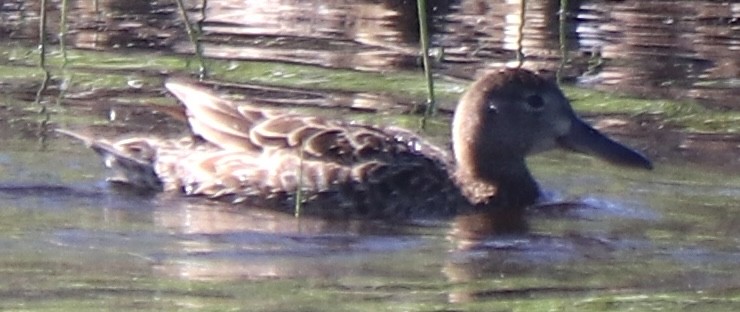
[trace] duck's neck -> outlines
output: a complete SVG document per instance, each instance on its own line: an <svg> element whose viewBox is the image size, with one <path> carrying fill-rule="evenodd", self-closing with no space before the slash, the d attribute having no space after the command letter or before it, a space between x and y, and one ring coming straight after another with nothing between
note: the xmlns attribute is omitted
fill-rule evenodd
<svg viewBox="0 0 740 312"><path fill-rule="evenodd" d="M473 168L462 166L456 168L455 176L458 186L463 194L473 206L502 206L514 208L521 208L533 204L539 195L539 187L529 172L523 159L515 161L499 161L492 159L486 163L491 165L479 168Z"/></svg>

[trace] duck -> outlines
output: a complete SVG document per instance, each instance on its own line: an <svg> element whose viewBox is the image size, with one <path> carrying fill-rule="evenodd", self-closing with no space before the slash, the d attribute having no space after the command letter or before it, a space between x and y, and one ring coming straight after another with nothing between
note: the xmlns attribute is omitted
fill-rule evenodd
<svg viewBox="0 0 740 312"><path fill-rule="evenodd" d="M253 205L294 213L298 201L301 213L327 218L394 219L449 217L485 211L520 211L535 203L541 195L540 187L527 167L526 158L531 155L558 148L597 157L613 164L649 170L653 168L651 161L641 153L606 136L579 118L554 79L547 75L521 68L508 68L484 73L469 86L458 102L451 124L452 149L437 146L412 131L396 127L382 127L323 117L297 114L278 108L266 108L248 103L238 104L221 97L214 91L200 83L180 78L169 78L164 85L184 106L191 132L175 139L144 136L113 140L88 136L62 129L57 131L81 140L103 158L105 165L114 172L109 181L143 190L200 197L246 207Z"/></svg>

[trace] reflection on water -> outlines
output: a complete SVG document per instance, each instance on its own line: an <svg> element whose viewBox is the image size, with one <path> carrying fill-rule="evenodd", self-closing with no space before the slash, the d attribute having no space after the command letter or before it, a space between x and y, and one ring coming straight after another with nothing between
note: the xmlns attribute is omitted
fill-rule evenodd
<svg viewBox="0 0 740 312"><path fill-rule="evenodd" d="M171 231L181 237L177 248L164 255L154 268L159 274L191 280L244 280L307 278L326 278L351 274L365 274L356 265L387 254L418 249L429 244L418 237L404 235L402 227L364 221L331 221L307 218L297 219L291 215L256 209L235 209L231 207L215 207L212 202L197 200L186 203L180 202L175 206L159 209L155 212L154 221L156 226Z"/></svg>
<svg viewBox="0 0 740 312"><path fill-rule="evenodd" d="M353 68L363 70L378 70L414 66L417 52L413 43L418 41L414 3L393 1L370 2L326 1L224 1L216 5L208 4L198 17L204 33L204 54L212 57L234 59L250 59L292 62L338 68ZM178 47L176 51L184 51Z"/></svg>
<svg viewBox="0 0 740 312"><path fill-rule="evenodd" d="M734 108L730 99L737 95L737 78L740 74L737 52L740 48L737 29L740 18L740 4L724 1L570 1L563 22L558 16L560 1L500 2L463 0L459 1L430 1L433 46L444 47L445 54L438 66L447 73L469 77L478 69L488 66L498 67L513 60L520 47L526 58L526 66L556 69L564 57L567 76L604 89L625 91L651 97L693 98L725 108ZM221 1L205 2L190 0L185 3L191 18L202 30L201 42L206 56L229 59L269 60L341 68L380 71L414 68L418 67L416 9L414 1ZM159 2L125 2L112 1L71 1L68 41L72 47L88 49L133 48L153 48L191 54L194 50L179 21L175 4ZM37 38L37 23L38 2L4 1L0 32L15 40ZM59 31L59 6L51 6L49 34Z"/></svg>
<svg viewBox="0 0 740 312"><path fill-rule="evenodd" d="M735 56L740 48L737 38L738 21L740 17L740 4L727 2L677 1L659 2L635 1L616 4L611 8L594 4L586 6L582 14L584 22L578 26L578 32L588 36L588 43L583 45L585 50L597 51L603 59L634 64L630 66L605 66L596 77L601 85L653 97L692 98L710 101L728 108L722 99L733 94L733 84L737 89L737 82L732 82L740 73L740 62Z"/></svg>

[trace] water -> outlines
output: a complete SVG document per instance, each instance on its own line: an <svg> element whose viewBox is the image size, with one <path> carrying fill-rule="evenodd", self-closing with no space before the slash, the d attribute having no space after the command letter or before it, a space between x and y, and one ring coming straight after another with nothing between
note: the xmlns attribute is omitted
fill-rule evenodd
<svg viewBox="0 0 740 312"><path fill-rule="evenodd" d="M553 69L563 66L561 77L576 109L604 131L643 150L657 162L655 171L643 172L611 167L590 158L556 152L533 157L529 164L548 195L548 204L528 212L526 233L494 236L486 223L471 217L428 223L334 222L289 216L256 209L239 209L202 200L157 194L140 195L110 186L98 157L78 143L49 131L57 126L112 137L148 132L171 136L186 131L174 100L163 95L162 82L166 76L197 73L198 64L174 3L163 2L70 1L67 26L60 26L60 2L49 3L47 71L51 74L45 89L37 51L39 3L7 1L0 3L0 235L1 308L12 310L260 310L264 311L431 310L514 310L518 311L625 310L693 310L736 311L740 305L740 207L738 73L738 4L713 1L570 1L566 23L560 24L557 1L527 2L522 31L520 5L483 1L431 1L433 47L444 47L444 55L435 65L442 112L432 123L428 135L441 144L447 143L449 114L466 83L479 69L515 63L518 48L526 55L525 66ZM190 19L203 27L202 43L210 82L235 99L366 121L414 127L419 118L402 114L423 101L425 87L418 69L416 4L397 1L263 1L203 3L186 1ZM64 52L56 34L66 27Z"/></svg>

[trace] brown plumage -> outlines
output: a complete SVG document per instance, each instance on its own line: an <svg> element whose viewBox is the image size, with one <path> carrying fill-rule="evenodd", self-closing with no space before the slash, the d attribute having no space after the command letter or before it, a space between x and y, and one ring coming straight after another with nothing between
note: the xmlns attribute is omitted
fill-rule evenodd
<svg viewBox="0 0 740 312"><path fill-rule="evenodd" d="M185 106L193 135L179 140L162 140L150 138L134 138L111 143L61 131L86 141L96 152L104 156L106 165L117 172L115 180L148 189L175 191L238 203L244 202L291 211L296 193L300 187L304 200L303 213L327 217L396 218L450 216L469 211L492 209L519 209L534 202L540 192L524 161L527 155L558 146L603 157L613 162L646 168L651 168L650 162L641 155L603 136L578 119L555 83L524 69L509 69L485 75L473 83L460 102L453 123L454 156L406 130L353 124L348 122L293 114L246 105L237 105L216 96L203 86L180 80L170 80L165 85Z"/></svg>

